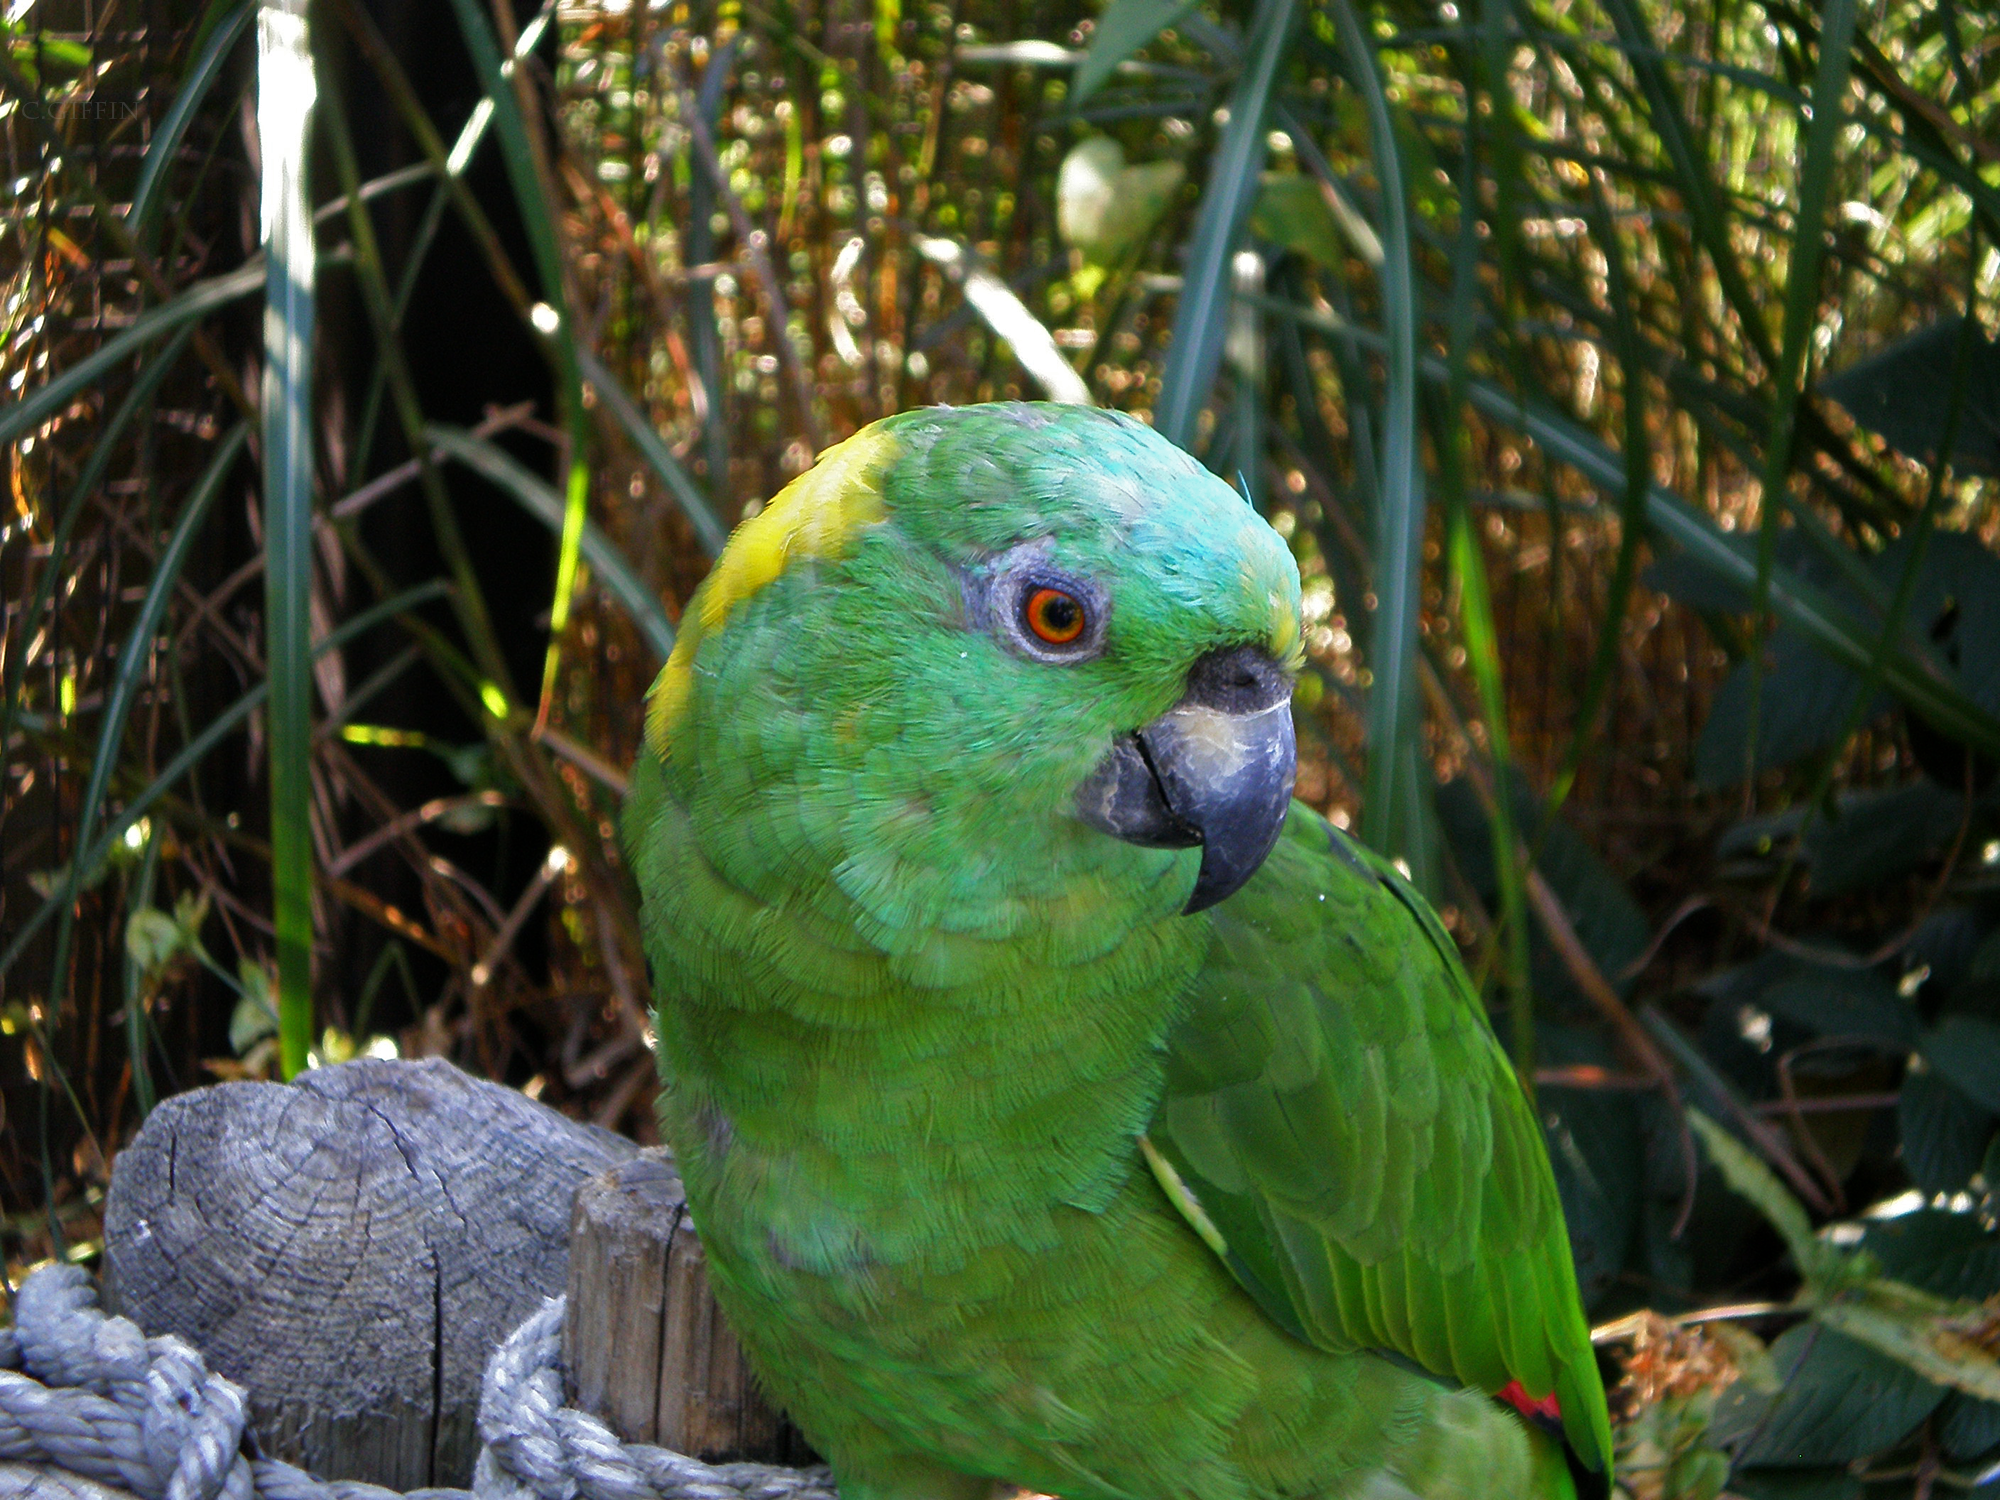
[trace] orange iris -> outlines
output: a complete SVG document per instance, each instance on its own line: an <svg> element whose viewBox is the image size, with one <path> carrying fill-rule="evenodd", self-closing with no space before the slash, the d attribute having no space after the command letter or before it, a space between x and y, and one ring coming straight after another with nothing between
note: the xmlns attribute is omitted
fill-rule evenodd
<svg viewBox="0 0 2000 1500"><path fill-rule="evenodd" d="M1043 587L1035 590L1026 601L1024 608L1026 623L1036 637L1050 645L1065 645L1073 643L1084 633L1086 614L1082 603L1072 595L1057 588Z"/></svg>

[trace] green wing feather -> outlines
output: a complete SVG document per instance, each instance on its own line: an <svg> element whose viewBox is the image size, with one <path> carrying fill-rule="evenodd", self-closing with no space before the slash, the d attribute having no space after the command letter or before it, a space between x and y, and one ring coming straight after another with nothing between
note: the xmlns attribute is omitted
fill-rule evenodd
<svg viewBox="0 0 2000 1500"><path fill-rule="evenodd" d="M1584 1462L1603 1470L1612 1452L1605 1398L1580 1304L1566 1230L1540 1129L1448 937L1429 905L1386 863L1295 802L1282 840L1252 883L1213 911L1213 939L1187 1014L1170 1039L1168 1087L1148 1134L1156 1171L1244 1286L1273 1319L1316 1346L1389 1350L1438 1375L1494 1392L1516 1379L1533 1399L1559 1396L1567 1438Z"/></svg>

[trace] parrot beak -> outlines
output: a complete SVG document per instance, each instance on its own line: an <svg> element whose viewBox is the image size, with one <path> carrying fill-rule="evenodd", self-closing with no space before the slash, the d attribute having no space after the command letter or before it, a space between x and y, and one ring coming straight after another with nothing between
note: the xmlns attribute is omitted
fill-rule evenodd
<svg viewBox="0 0 2000 1500"><path fill-rule="evenodd" d="M1191 914L1221 902L1248 881L1274 847L1288 811L1296 774L1296 746L1290 709L1291 681L1268 655L1252 646L1209 652L1191 669L1184 698L1152 724L1115 738L1110 753L1076 791L1076 809L1083 822L1122 840L1146 847L1203 848L1199 877L1184 912Z"/></svg>

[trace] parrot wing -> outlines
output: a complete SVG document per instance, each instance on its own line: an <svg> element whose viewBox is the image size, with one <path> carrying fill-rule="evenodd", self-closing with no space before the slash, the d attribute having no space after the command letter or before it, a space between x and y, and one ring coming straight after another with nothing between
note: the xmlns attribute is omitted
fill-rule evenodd
<svg viewBox="0 0 2000 1500"><path fill-rule="evenodd" d="M1612 1451L1605 1397L1589 1341L1557 1191L1536 1117L1436 914L1393 868L1295 801L1283 837L1255 878L1211 913L1213 938L1186 1015L1170 1036L1167 1087L1143 1146L1162 1187L1270 1317L1306 1342L1329 1348L1372 1348L1533 1409L1555 1395L1566 1439L1586 1465L1605 1471Z"/></svg>

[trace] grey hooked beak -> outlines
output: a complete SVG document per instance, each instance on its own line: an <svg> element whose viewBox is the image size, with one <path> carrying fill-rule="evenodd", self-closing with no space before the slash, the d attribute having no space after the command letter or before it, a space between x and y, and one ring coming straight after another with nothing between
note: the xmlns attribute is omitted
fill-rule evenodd
<svg viewBox="0 0 2000 1500"><path fill-rule="evenodd" d="M1208 653L1191 669L1184 698L1152 724L1115 738L1110 752L1076 792L1076 809L1083 822L1127 842L1147 847L1184 848L1199 845L1203 851L1199 877L1184 912L1193 914L1225 899L1249 880L1276 844L1289 807L1296 774L1296 746L1290 707L1291 683L1269 655L1254 647L1242 646Z"/></svg>

